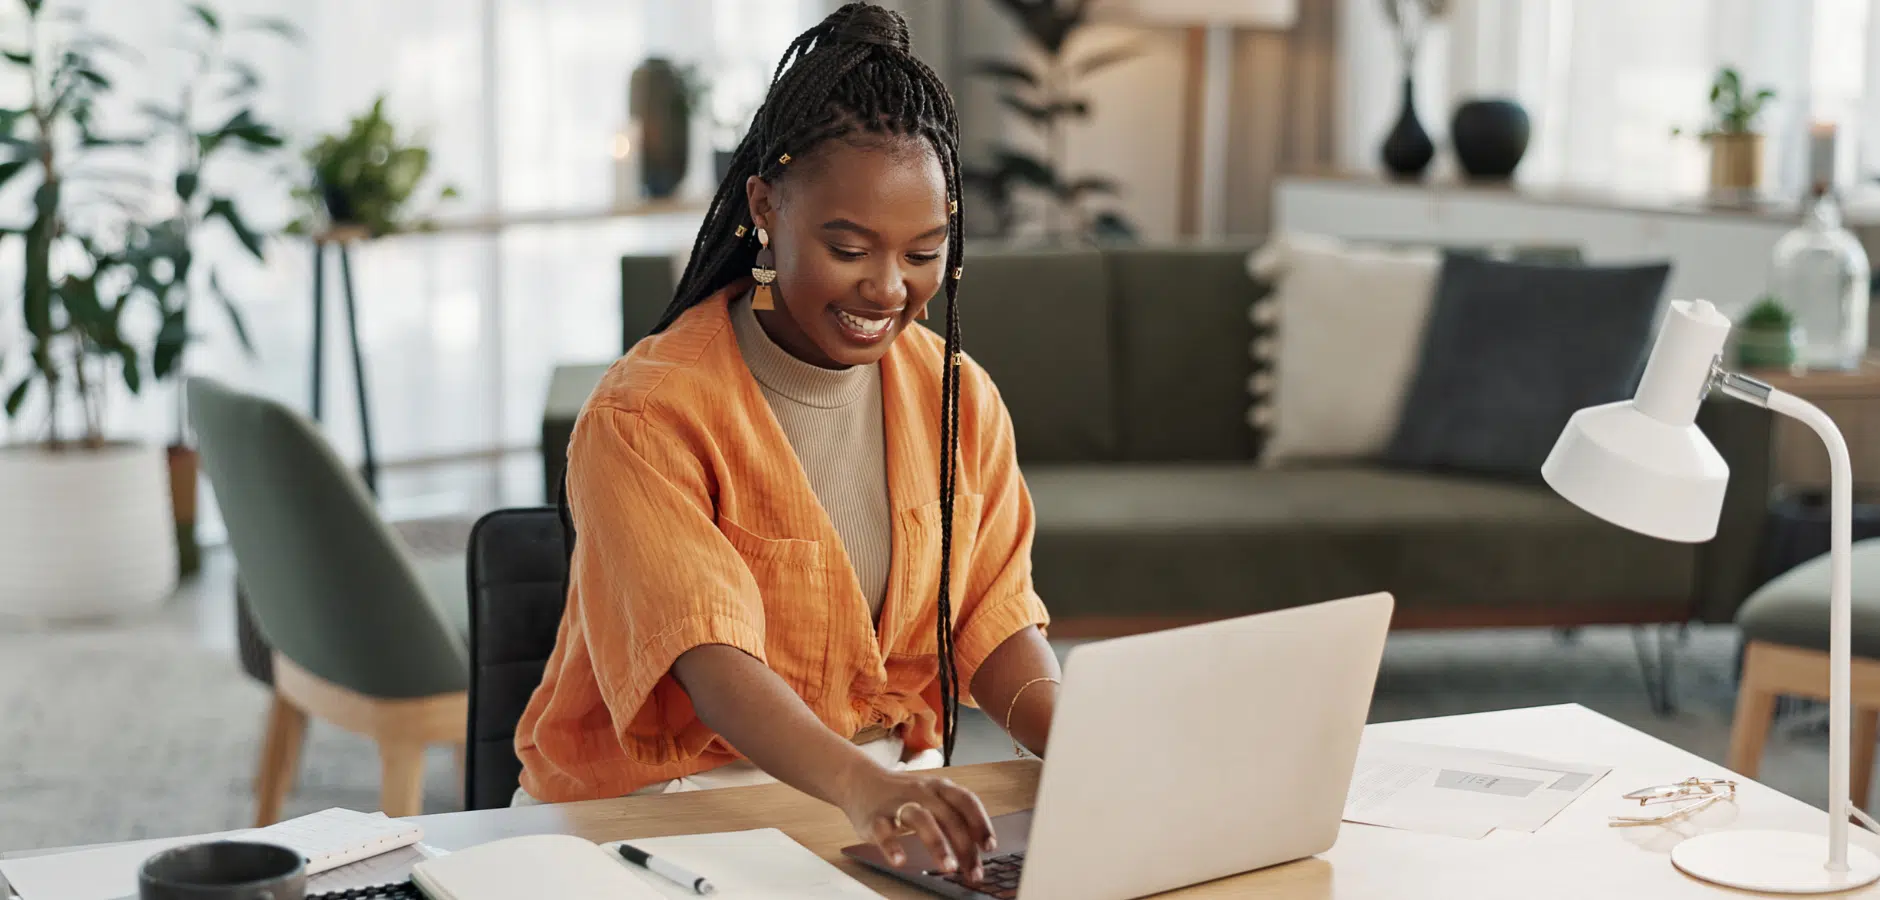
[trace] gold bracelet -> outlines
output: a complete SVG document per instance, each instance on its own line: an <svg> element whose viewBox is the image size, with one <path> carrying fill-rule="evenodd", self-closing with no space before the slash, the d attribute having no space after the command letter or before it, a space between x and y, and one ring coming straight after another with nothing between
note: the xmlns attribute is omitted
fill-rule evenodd
<svg viewBox="0 0 1880 900"><path fill-rule="evenodd" d="M1054 677L1042 676L1033 679L1022 685L1014 695L1008 707L1004 723L1008 736L1012 737L1015 755L1020 757L1024 756L1026 751L1012 734L1012 717L1018 701L1026 689L1041 682L1049 682L1061 685L1061 681Z"/></svg>

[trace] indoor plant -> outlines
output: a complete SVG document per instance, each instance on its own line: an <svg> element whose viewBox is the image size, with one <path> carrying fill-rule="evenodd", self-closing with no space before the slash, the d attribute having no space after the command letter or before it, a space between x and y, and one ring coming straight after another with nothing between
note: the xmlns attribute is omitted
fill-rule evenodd
<svg viewBox="0 0 1880 900"><path fill-rule="evenodd" d="M430 227L424 218L412 219L406 207L429 168L429 151L422 143L405 141L385 113L385 97L379 96L367 112L353 119L346 133L324 136L303 155L311 170L311 183L295 190L295 196L302 200L306 213L289 226L290 233L315 233L350 228L369 238ZM457 196L455 189L447 185L439 191L439 199Z"/></svg>
<svg viewBox="0 0 1880 900"><path fill-rule="evenodd" d="M1762 163L1763 135L1754 129L1766 103L1775 97L1775 91L1766 87L1746 95L1741 76L1735 68L1726 66L1720 69L1711 86L1709 100L1713 120L1701 136L1711 149L1710 186L1713 192L1727 196L1752 196L1760 186Z"/></svg>
<svg viewBox="0 0 1880 900"><path fill-rule="evenodd" d="M145 354L120 322L137 289L123 253L84 233L74 223L92 224L92 210L126 205L112 189L113 175L98 168L100 149L135 141L107 139L95 126L98 104L113 84L98 62L117 45L87 33L74 18L45 15L42 0L24 0L23 33L6 36L6 69L24 81L25 107L0 111L0 184L23 176L37 179L27 223L0 228L0 235L22 244L20 296L27 347L24 375L6 392L5 409L12 420L28 416L44 423L38 437L0 450L0 613L41 618L91 617L147 608L168 597L178 571L162 449L107 438L104 423L110 380L117 377L133 394L141 389Z"/></svg>
<svg viewBox="0 0 1880 900"><path fill-rule="evenodd" d="M1027 188L1043 197L1042 227L1046 238L1134 239L1135 228L1115 210L1089 211L1084 205L1091 197L1117 194L1117 183L1103 176L1072 177L1064 171L1068 124L1091 116L1090 101L1076 90L1078 80L1139 54L1130 46L1111 47L1072 59L1067 46L1089 18L1088 2L1062 4L1052 0L998 0L998 4L1017 21L1040 64L982 59L976 71L1000 83L1000 102L1037 132L1045 149L1042 157L1006 144L994 146L988 164L963 167L962 179L986 201L992 213L992 226L996 236L1009 236L1019 224L1018 188Z"/></svg>
<svg viewBox="0 0 1880 900"><path fill-rule="evenodd" d="M1765 294L1739 320L1733 331L1738 366L1748 369L1786 369L1797 365L1802 336L1791 311L1775 295Z"/></svg>
<svg viewBox="0 0 1880 900"><path fill-rule="evenodd" d="M262 84L254 67L227 52L224 18L211 7L195 3L186 8L185 32L188 72L174 105L146 102L139 109L150 122L152 138L174 144L178 166L170 182L175 213L164 220L131 229L129 258L140 286L154 298L161 321L151 362L154 377L175 383L176 417L174 436L167 452L181 569L186 573L195 571L200 553L194 532L199 460L189 438L181 377L187 373L186 355L202 324L199 316L192 321L193 302L206 294L214 297L245 352L255 352L237 305L216 272L196 265L196 259L208 258L200 246L207 225L219 221L258 262L264 259L263 235L250 227L235 198L212 191L213 175L232 154L274 154L285 145L277 130L256 117L252 106ZM256 19L237 27L275 34L292 42L299 34L282 20Z"/></svg>

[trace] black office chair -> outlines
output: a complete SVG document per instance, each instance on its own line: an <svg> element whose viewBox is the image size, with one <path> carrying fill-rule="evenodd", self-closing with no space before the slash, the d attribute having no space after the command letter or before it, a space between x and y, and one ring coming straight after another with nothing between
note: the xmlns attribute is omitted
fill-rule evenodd
<svg viewBox="0 0 1880 900"><path fill-rule="evenodd" d="M465 770L465 802L468 810L508 807L518 784L521 764L514 751L515 728L552 655L565 603L564 586L567 564L562 525L555 507L503 509L484 515L472 531L468 545L469 633L470 670Z"/></svg>

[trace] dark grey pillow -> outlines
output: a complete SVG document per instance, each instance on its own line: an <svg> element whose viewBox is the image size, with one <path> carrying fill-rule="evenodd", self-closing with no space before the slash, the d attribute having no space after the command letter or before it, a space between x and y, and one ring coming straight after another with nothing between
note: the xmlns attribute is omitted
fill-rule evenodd
<svg viewBox="0 0 1880 900"><path fill-rule="evenodd" d="M1401 466L1538 479L1541 466L1570 415L1583 407L1628 398L1635 389L1650 343L1669 264L1613 268L1504 262L1448 253L1439 276L1419 362L1385 461Z"/></svg>

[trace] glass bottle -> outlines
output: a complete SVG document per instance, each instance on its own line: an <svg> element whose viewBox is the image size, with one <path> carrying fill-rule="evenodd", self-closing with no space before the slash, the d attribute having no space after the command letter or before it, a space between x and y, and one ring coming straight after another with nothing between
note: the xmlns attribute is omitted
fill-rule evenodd
<svg viewBox="0 0 1880 900"><path fill-rule="evenodd" d="M1841 211L1831 191L1815 190L1802 223L1777 241L1773 253L1770 290L1792 311L1802 332L1801 363L1811 369L1857 369L1868 347L1868 319L1870 296L1870 263L1858 239L1842 226Z"/></svg>

